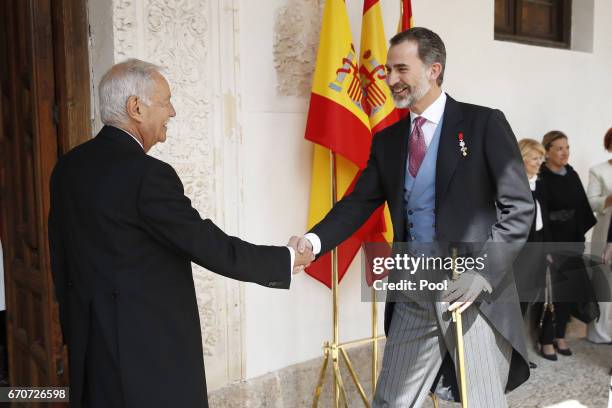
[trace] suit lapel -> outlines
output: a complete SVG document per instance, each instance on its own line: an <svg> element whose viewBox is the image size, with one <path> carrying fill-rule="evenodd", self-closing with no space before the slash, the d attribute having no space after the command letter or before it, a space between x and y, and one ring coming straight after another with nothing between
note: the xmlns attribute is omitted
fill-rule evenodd
<svg viewBox="0 0 612 408"><path fill-rule="evenodd" d="M408 115L400 121L400 122L394 138L394 143L391 144L387 157L392 158L399 158L399 161L394 161L390 167L391 175L395 181L393 185L398 187L392 190L396 195L395 199L397 203L404 203L404 189L406 173L406 165L408 154L408 142L411 129L411 125L410 116ZM400 237L395 237L400 241L404 241L405 228L403 227L406 223L405 216L405 205L399 205L395 207L394 213L390 214L393 221L398 220L399 224ZM396 154L396 149L400 149L400 154Z"/></svg>
<svg viewBox="0 0 612 408"><path fill-rule="evenodd" d="M458 134L463 131L462 126L462 115L459 103L448 95L444 112L444 120L439 142L438 153L436 163L436 203L435 207L437 212L439 204L443 199L458 162L460 155Z"/></svg>

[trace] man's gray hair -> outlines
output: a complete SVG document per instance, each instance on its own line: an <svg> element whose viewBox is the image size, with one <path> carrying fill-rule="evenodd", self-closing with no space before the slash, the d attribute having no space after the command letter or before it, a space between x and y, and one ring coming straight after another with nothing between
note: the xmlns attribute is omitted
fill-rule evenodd
<svg viewBox="0 0 612 408"><path fill-rule="evenodd" d="M413 41L417 43L418 47L418 54L420 59L425 65L430 66L434 63L439 63L442 67L436 83L441 86L443 82L445 70L446 58L446 53L445 46L441 38L435 32L423 27L414 27L399 33L392 37L390 41L391 47L407 41Z"/></svg>
<svg viewBox="0 0 612 408"><path fill-rule="evenodd" d="M146 103L150 103L149 98L154 88L153 74L162 72L162 67L148 62L136 59L130 59L112 66L104 75L101 80L99 86L99 96L101 120L105 125L119 125L127 123L129 120L126 110L127 99L131 96L135 96L141 99Z"/></svg>

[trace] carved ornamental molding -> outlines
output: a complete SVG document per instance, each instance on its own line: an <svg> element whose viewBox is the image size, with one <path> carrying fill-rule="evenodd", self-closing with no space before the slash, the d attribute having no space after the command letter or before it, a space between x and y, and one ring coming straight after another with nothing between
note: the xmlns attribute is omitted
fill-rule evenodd
<svg viewBox="0 0 612 408"><path fill-rule="evenodd" d="M171 86L173 103L178 115L170 121L167 141L154 147L150 154L171 164L177 171L184 185L186 194L203 217L214 218L217 211L215 195L217 191L218 176L215 171L215 139L212 135L213 125L212 87L208 68L212 65L209 46L213 40L208 17L212 14L210 0L114 0L114 50L115 62L130 58L140 58L160 65L166 68L165 74ZM224 298L218 299L220 279L215 275L194 264L193 271L200 316L205 357L213 356L223 337L221 333L220 309L224 307Z"/></svg>
<svg viewBox="0 0 612 408"><path fill-rule="evenodd" d="M288 0L287 4L279 8L276 14L274 32L274 62L278 80L277 87L279 94L286 96L295 96L310 97L313 73L315 68L324 0Z"/></svg>

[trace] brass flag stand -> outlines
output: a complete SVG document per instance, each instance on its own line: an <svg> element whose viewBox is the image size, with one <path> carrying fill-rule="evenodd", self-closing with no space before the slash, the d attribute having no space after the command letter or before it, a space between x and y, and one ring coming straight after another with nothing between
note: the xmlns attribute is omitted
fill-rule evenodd
<svg viewBox="0 0 612 408"><path fill-rule="evenodd" d="M345 349L354 346L372 343L372 365L371 369L372 381L372 394L376 391L378 368L378 341L385 338L385 336L379 336L377 320L378 312L376 291L372 285L371 325L372 325L371 337L342 343L339 342L338 285L339 281L338 270L338 258L337 249L335 248L331 251L332 261L332 321L333 333L331 342L325 341L323 347L323 361L313 399L312 408L317 408L323 387L328 365L331 357L332 364L334 395L333 408L343 407L348 408L348 401L343 381L340 372L340 365L339 356L341 355L345 363L365 407L370 408L370 403L361 384ZM336 160L335 155L330 149L331 199L333 208L337 200L336 169ZM434 408L438 408L437 396L430 393ZM459 315L459 326L461 324ZM462 384L466 383L462 379Z"/></svg>
<svg viewBox="0 0 612 408"><path fill-rule="evenodd" d="M322 390L330 358L332 365L334 394L333 407L337 408L342 407L348 408L348 401L345 388L340 371L340 355L343 360L362 400L365 407L370 408L370 403L360 382L346 351L347 347L372 343L372 380L373 390L375 390L378 359L378 341L385 336L377 336L377 307L374 288L372 288L374 298L372 304L372 334L370 338L342 343L339 340L338 285L339 278L338 273L338 254L335 247L331 252L332 260L332 320L333 332L331 344L328 340L323 345L324 358L313 400L312 407L317 408ZM332 206L337 202L336 169L336 160L335 155L330 149L330 163Z"/></svg>
<svg viewBox="0 0 612 408"><path fill-rule="evenodd" d="M465 370L465 359L463 338L462 319L461 312L456 308L452 313L452 319L455 324L457 348L457 359L459 375L459 382L461 405L462 408L468 408L467 395L467 388ZM453 268L452 279L455 280L459 278L459 274L456 269L455 259L457 258L457 248L452 249Z"/></svg>
<svg viewBox="0 0 612 408"><path fill-rule="evenodd" d="M372 307L372 330L371 334L372 342L372 364L371 368L372 384L372 394L374 394L376 389L378 369L378 330L377 317L378 313L376 291L372 283Z"/></svg>

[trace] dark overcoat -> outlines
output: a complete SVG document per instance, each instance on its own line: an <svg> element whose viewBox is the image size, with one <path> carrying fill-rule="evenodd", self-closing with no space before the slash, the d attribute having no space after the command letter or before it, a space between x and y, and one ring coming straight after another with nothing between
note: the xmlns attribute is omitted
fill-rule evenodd
<svg viewBox="0 0 612 408"><path fill-rule="evenodd" d="M202 219L183 192L183 186L172 166L146 154L136 140L118 128L105 126L95 138L75 148L60 159L53 172L51 182L51 210L49 218L49 233L53 278L60 310L61 325L69 353L71 407L115 407L194 407L208 407L199 316L191 265L191 261L221 275L270 287L288 288L290 283L290 254L286 247L257 246L227 235L208 219Z"/></svg>

